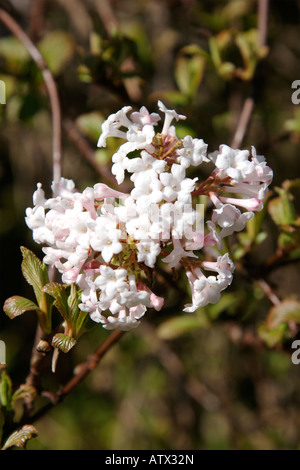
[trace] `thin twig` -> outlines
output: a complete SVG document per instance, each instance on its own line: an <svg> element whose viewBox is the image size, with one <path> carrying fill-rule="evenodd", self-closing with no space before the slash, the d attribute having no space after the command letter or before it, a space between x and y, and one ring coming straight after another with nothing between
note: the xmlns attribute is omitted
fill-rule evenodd
<svg viewBox="0 0 300 470"><path fill-rule="evenodd" d="M280 300L271 287L264 279L258 279L258 283L261 288L267 297L274 306L278 305L282 302Z"/></svg>
<svg viewBox="0 0 300 470"><path fill-rule="evenodd" d="M124 333L123 331L116 330L99 346L92 355L90 355L86 361L78 365L75 370L75 375L55 394L53 396L52 400L30 417L26 419L26 424L30 424L36 421L42 417L46 414L56 405L61 402L83 381L86 376L98 366L101 360L108 351L120 340ZM20 425L18 423L18 428Z"/></svg>
<svg viewBox="0 0 300 470"><path fill-rule="evenodd" d="M29 35L33 42L34 42L40 38L42 34L44 27L45 20L44 16L45 12L45 0L33 0L32 5L30 12Z"/></svg>
<svg viewBox="0 0 300 470"><path fill-rule="evenodd" d="M50 71L47 67L45 60L37 48L29 37L17 22L13 18L13 17L0 7L0 19L13 34L17 38L20 40L42 73L49 96L52 116L53 138L52 142L53 144L53 181L58 182L61 176L61 115L59 97L55 81Z"/></svg>
<svg viewBox="0 0 300 470"><path fill-rule="evenodd" d="M50 71L47 67L45 60L30 38L12 16L0 7L0 19L12 33L24 46L42 73L48 93L50 102L52 119L53 132L52 136L53 152L52 160L53 168L53 182L59 182L61 175L61 115L59 97L55 81ZM26 383L36 388L40 387L38 382L40 371L40 367L46 355L42 352L37 350L36 348L42 336L41 330L38 324L32 351L29 374L26 379ZM26 403L27 413L32 409L33 403L29 398ZM37 4L37 1L35 5L38 9L43 7L42 3ZM53 273L51 269L49 271L49 278L53 279Z"/></svg>
<svg viewBox="0 0 300 470"><path fill-rule="evenodd" d="M255 106L255 102L254 91L251 96L247 97L245 101L239 118L237 127L231 143L231 148L239 148L241 145L244 139L250 123L251 119ZM258 0L258 46L261 48L266 45L267 32L268 18L269 0ZM255 75L252 82L254 89L255 81Z"/></svg>
<svg viewBox="0 0 300 470"><path fill-rule="evenodd" d="M75 370L75 374L56 395L58 402L62 401L66 396L70 394L77 385L82 382L85 377L93 370L98 366L101 360L110 348L118 342L125 332L116 330L107 338L105 342L101 344L97 350L91 355L90 355L86 361L78 365Z"/></svg>
<svg viewBox="0 0 300 470"><path fill-rule="evenodd" d="M252 97L248 97L244 102L243 108L240 115L238 125L233 138L232 140L231 147L236 149L240 147L243 141L249 124L253 113L254 107L254 100Z"/></svg>
<svg viewBox="0 0 300 470"><path fill-rule="evenodd" d="M84 362L76 367L75 374L56 394L47 391L41 394L51 400L48 403L31 416L24 415L20 422L13 424L6 432L3 441L14 431L26 424L32 424L44 416L74 390L76 386L80 384L89 373L96 368L104 356L120 339L123 336L124 332L118 330L113 332L95 352Z"/></svg>

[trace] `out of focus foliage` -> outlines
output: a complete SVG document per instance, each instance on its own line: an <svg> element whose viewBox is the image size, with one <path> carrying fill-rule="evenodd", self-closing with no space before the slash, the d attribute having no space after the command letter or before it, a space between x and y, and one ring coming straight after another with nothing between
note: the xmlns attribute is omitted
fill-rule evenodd
<svg viewBox="0 0 300 470"><path fill-rule="evenodd" d="M267 46L259 47L257 1L253 0L115 0L21 1L13 0L13 15L37 44L57 82L63 117L63 176L75 180L79 191L100 181L111 183L108 170L114 149L113 141L106 149L97 150L96 145L102 122L109 114L128 104L156 111L156 101L160 99L188 118L182 125L182 131L205 140L212 152L222 143L230 144L238 124L243 103L249 95L255 98L255 107L243 144L244 149L254 145L258 153L265 155L274 172L274 181L263 211L247 224L247 230L230 239L228 249L237 266L233 283L223 294L220 302L187 315L181 312L189 294L186 285L174 281L170 272L157 277L156 292L167 296L166 307L159 313L150 312L139 328L125 335L103 362L67 400L36 424L40 434L27 445L31 449L298 449L300 444L300 366L291 362L292 342L299 337L300 313L300 235L299 106L292 103L292 81L299 79L299 31L300 13L298 0L272 1L269 10ZM36 302L20 271L22 245L41 255L24 223L24 210L29 206L37 181L49 188L52 178L52 126L48 99L42 75L21 43L0 24L0 78L6 84L6 105L0 105L0 251L0 305L9 297L18 293ZM2 311L0 315L0 337L7 345L7 372L19 386L27 375L36 322L33 311L11 322ZM59 361L55 376L50 371L51 365L46 363L45 387L55 390L60 382L66 382L75 366L92 352L109 334L98 327L81 337L76 347ZM13 393L8 376L3 373L1 383L0 431L2 416L9 414ZM35 434L35 428L22 430L25 441ZM197 173L199 180L206 175Z"/></svg>

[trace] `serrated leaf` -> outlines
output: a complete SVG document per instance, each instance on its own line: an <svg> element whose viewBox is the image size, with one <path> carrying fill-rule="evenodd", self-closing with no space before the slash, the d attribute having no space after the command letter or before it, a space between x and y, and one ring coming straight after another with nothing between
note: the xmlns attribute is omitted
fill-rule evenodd
<svg viewBox="0 0 300 470"><path fill-rule="evenodd" d="M269 312L266 323L268 328L271 329L278 327L280 324L285 323L294 322L300 325L300 303L298 300L290 299L286 299L281 302L277 305L273 306Z"/></svg>
<svg viewBox="0 0 300 470"><path fill-rule="evenodd" d="M80 297L81 297L79 292L77 290L75 284L72 284L70 294L67 300L69 311L69 317L71 321L72 326L75 325L80 311L79 310Z"/></svg>
<svg viewBox="0 0 300 470"><path fill-rule="evenodd" d="M91 319L89 313L87 312L80 311L77 319L75 325L76 337L78 337L85 332L86 332L95 326L95 322Z"/></svg>
<svg viewBox="0 0 300 470"><path fill-rule="evenodd" d="M4 304L3 309L7 316L12 319L23 314L24 313L28 311L35 311L39 310L38 306L35 303L28 299L21 296L13 296L6 300Z"/></svg>
<svg viewBox="0 0 300 470"><path fill-rule="evenodd" d="M166 340L174 339L182 335L195 330L196 329L205 327L207 324L206 320L202 321L197 315L183 315L178 317L174 317L163 322L158 328L157 332L159 337Z"/></svg>
<svg viewBox="0 0 300 470"><path fill-rule="evenodd" d="M44 285L49 282L47 267L37 258L35 254L25 247L21 247L21 250L23 258L22 264L21 266L23 275L28 283L33 287L39 308L43 312L49 317L50 317L51 310L53 301L43 290Z"/></svg>
<svg viewBox="0 0 300 470"><path fill-rule="evenodd" d="M68 335L63 333L58 333L53 337L52 342L52 346L60 350L65 353L69 352L76 343L76 340Z"/></svg>
<svg viewBox="0 0 300 470"><path fill-rule="evenodd" d="M16 447L20 448L25 449L28 441L29 440L37 436L39 434L38 433L36 429L33 425L24 425L22 428L16 431L6 440L5 444L2 449L2 450L6 450L12 447Z"/></svg>
<svg viewBox="0 0 300 470"><path fill-rule="evenodd" d="M56 75L60 73L71 59L73 57L75 49L74 45L74 41L71 35L63 31L51 31L40 41L38 46L40 51L45 59L48 67L53 74Z"/></svg>
<svg viewBox="0 0 300 470"><path fill-rule="evenodd" d="M47 284L43 287L43 291L48 294L52 296L55 300L54 304L64 319L68 322L70 320L68 300L67 286L64 285L59 283L53 282Z"/></svg>
<svg viewBox="0 0 300 470"><path fill-rule="evenodd" d="M37 396L37 392L36 388L30 385L25 383L26 384L23 384L13 393L12 398L12 402L14 402L19 399L29 399L33 401Z"/></svg>

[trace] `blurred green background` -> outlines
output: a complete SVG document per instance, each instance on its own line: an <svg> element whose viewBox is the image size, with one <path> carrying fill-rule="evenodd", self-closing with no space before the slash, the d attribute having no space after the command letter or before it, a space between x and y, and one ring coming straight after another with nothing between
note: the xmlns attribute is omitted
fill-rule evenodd
<svg viewBox="0 0 300 470"><path fill-rule="evenodd" d="M96 148L102 120L128 103L138 110L143 104L156 113L158 98L188 118L177 128L179 136L188 134L205 140L211 152L223 143L231 145L244 101L250 95L255 97L255 107L242 147L254 145L258 153L265 155L274 172L272 191L263 213L243 234L230 240L230 251L237 265L234 281L217 305L201 309L192 316L182 315L182 305L188 301L189 293L181 278L177 286L168 272L156 277L156 292L166 296L166 307L159 313L149 312L138 329L126 334L82 384L65 401L36 423L40 435L29 443L28 449L298 449L300 441L300 366L291 362L291 341L297 339L300 320L299 269L299 177L300 106L291 102L293 80L300 80L300 8L298 0L274 0L270 2L266 48L257 47L258 2L254 0L110 0L26 0L0 1L0 7L5 6L38 46L55 78L60 95L63 123L63 177L74 179L79 191L100 181L112 184L107 171L116 142L101 150ZM41 257L41 248L34 243L24 221L25 208L32 205L32 192L40 181L49 197L52 178L52 125L48 98L42 75L20 42L0 23L0 79L6 83L6 104L0 107L0 302L15 294L33 297L20 272L21 256L20 245L24 245ZM8 371L16 387L26 379L37 319L30 313L12 321L0 310L0 339L6 342ZM59 360L56 375L49 373L49 362L45 368L44 387L54 390L71 377L74 367L95 349L109 334L99 326L83 337L76 348ZM274 309L260 277L271 286L281 303ZM201 168L193 171L201 180L207 170Z"/></svg>

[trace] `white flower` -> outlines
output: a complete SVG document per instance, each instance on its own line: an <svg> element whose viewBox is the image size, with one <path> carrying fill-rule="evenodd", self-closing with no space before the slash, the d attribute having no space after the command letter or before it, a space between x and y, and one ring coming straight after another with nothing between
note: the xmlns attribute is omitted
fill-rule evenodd
<svg viewBox="0 0 300 470"><path fill-rule="evenodd" d="M194 139L189 135L184 137L183 142L183 148L177 151L178 155L178 160L183 167L187 169L190 165L194 166L198 166L203 162L208 162L211 160L206 156L208 146L204 143L203 139Z"/></svg>
<svg viewBox="0 0 300 470"><path fill-rule="evenodd" d="M134 112L130 115L132 121L141 127L147 125L156 125L159 120L161 119L159 115L156 113L152 113L150 114L146 107L142 106L139 111L140 112Z"/></svg>
<svg viewBox="0 0 300 470"><path fill-rule="evenodd" d="M133 275L128 275L129 285L129 290L125 290L121 292L118 301L122 305L128 308L137 306L141 304L149 307L151 306L150 297L149 293L144 290L138 290L136 285L135 276Z"/></svg>
<svg viewBox="0 0 300 470"><path fill-rule="evenodd" d="M163 194L161 190L162 188L162 184L158 177L157 173L152 170L145 172L139 172L136 177L134 181L135 188L131 191L131 195L135 200L143 198L145 202L153 203L157 203L161 202L163 198Z"/></svg>
<svg viewBox="0 0 300 470"><path fill-rule="evenodd" d="M154 268L157 257L161 251L160 244L156 243L152 240L146 240L142 241L136 245L138 250L138 262L144 262L148 267L153 268Z"/></svg>
<svg viewBox="0 0 300 470"><path fill-rule="evenodd" d="M127 271L124 269L113 269L107 266L103 265L100 268L100 275L96 278L95 282L95 286L101 289L105 294L107 300L111 300L118 294L116 293L122 292L127 289L127 284L126 280L127 276Z"/></svg>
<svg viewBox="0 0 300 470"><path fill-rule="evenodd" d="M215 225L216 223L221 227L230 227L234 225L241 215L241 213L239 209L238 209L234 206L230 204L222 204L222 202L218 208L213 210L212 219L212 221Z"/></svg>
<svg viewBox="0 0 300 470"><path fill-rule="evenodd" d="M198 178L191 179L185 177L185 168L182 166L177 164L173 164L171 168L171 173L164 172L160 174L160 180L164 186L162 190L164 200L168 202L175 201L175 199L184 203L192 203L192 198L191 194L195 187L195 184Z"/></svg>
<svg viewBox="0 0 300 470"><path fill-rule="evenodd" d="M114 254L119 254L122 250L122 243L120 242L121 234L121 230L117 229L115 222L108 218L103 216L98 218L95 225L95 230L91 237L91 247L96 251L100 252L105 262L110 262Z"/></svg>
<svg viewBox="0 0 300 470"><path fill-rule="evenodd" d="M226 253L226 255L218 258L217 262L202 262L206 269L211 269L219 272L218 276L205 276L200 268L195 268L194 272L196 276L190 271L186 273L192 292L192 304L185 305L184 311L189 312L193 312L199 308L211 304L217 303L220 299L221 293L232 281L233 264Z"/></svg>
<svg viewBox="0 0 300 470"><path fill-rule="evenodd" d="M197 256L191 251L185 251L181 244L180 240L174 236L173 239L173 246L174 248L169 255L162 259L162 261L168 264L170 268L176 267L182 258L186 257L190 257L197 258Z"/></svg>
<svg viewBox="0 0 300 470"><path fill-rule="evenodd" d="M234 182L239 182L245 179L246 175L252 171L254 167L253 163L249 161L249 151L245 150L233 149L226 145L220 145L219 150L214 152L209 155L210 159L214 162L217 168L223 171L224 175L231 177Z"/></svg>
<svg viewBox="0 0 300 470"><path fill-rule="evenodd" d="M96 315L94 314L92 317L93 320L102 323L103 328L110 330L116 329L124 331L127 331L137 327L140 323L140 318L144 315L146 311L146 307L143 305L138 305L128 309L125 306L121 309L116 317L112 316L106 317L100 314Z"/></svg>
<svg viewBox="0 0 300 470"><path fill-rule="evenodd" d="M147 151L143 150L141 153L141 158L139 157L127 160L126 167L127 171L134 174L131 177L132 182L133 180L134 182L139 172L146 172L148 169L151 173L155 172L159 174L164 171L166 164L165 160L159 160L153 157Z"/></svg>
<svg viewBox="0 0 300 470"><path fill-rule="evenodd" d="M165 118L163 128L161 132L161 134L166 135L170 134L170 126L173 119L177 121L186 119L186 116L178 114L175 110L171 110L167 109L165 105L161 102L163 101L158 101L158 106L160 110L161 111L165 114Z"/></svg>
<svg viewBox="0 0 300 470"><path fill-rule="evenodd" d="M99 138L97 145L99 147L106 147L106 139L109 137L117 137L121 138L126 139L126 132L119 129L122 128L131 126L131 122L126 115L132 108L131 106L125 106L120 110L116 113L109 116L108 119L103 122L102 127L102 132Z"/></svg>

